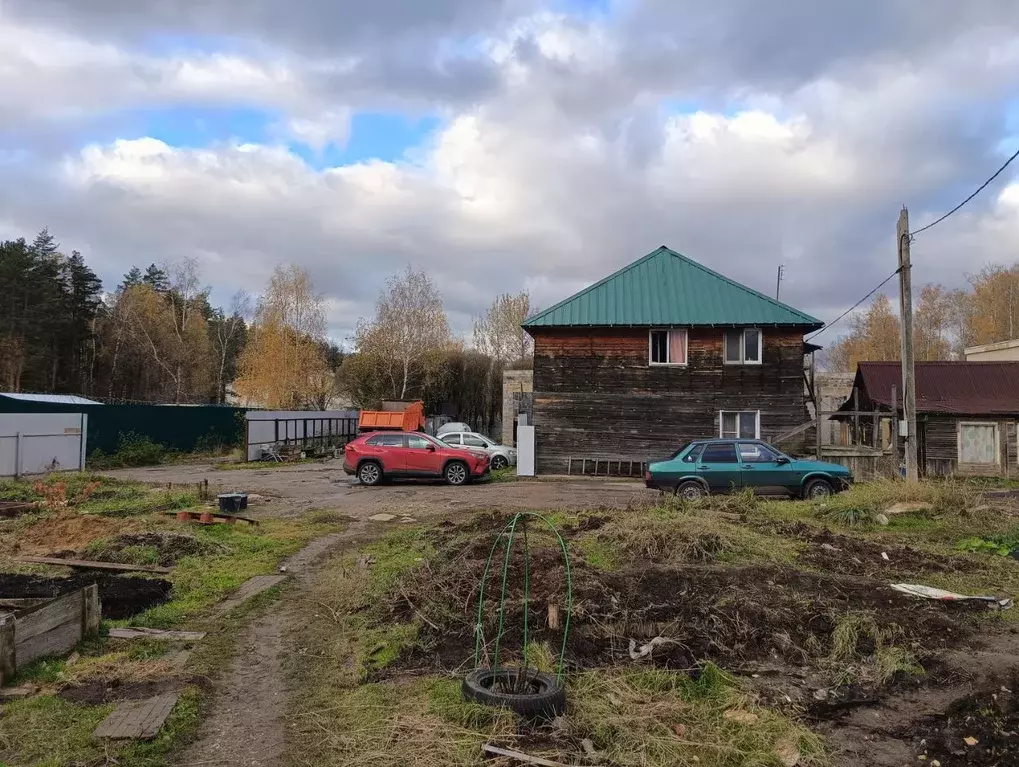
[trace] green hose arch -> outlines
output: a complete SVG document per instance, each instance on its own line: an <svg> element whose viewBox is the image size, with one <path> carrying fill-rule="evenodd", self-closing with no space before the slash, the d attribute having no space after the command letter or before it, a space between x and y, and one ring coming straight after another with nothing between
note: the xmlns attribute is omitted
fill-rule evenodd
<svg viewBox="0 0 1019 767"><path fill-rule="evenodd" d="M557 538L564 558L567 599L563 638L558 660L557 677L561 682L563 676L566 644L569 634L573 600L572 583L569 555L565 541L555 526L545 517L534 512L520 512L511 519L496 538L486 562L479 589L477 621L475 627L475 649L474 660L475 668L479 666L483 641L484 594L493 559L504 536L506 537L503 561L498 627L492 662L493 670L499 668L498 661L501 642L504 631L505 608L510 557L518 524L521 528L524 550L524 574L523 667L528 668L530 580L530 558L526 524L527 517L533 517L545 523Z"/></svg>

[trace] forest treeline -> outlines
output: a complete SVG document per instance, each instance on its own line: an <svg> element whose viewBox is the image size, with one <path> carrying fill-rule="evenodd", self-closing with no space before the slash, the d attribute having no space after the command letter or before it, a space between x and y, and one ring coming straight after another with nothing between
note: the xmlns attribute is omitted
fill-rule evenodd
<svg viewBox="0 0 1019 767"><path fill-rule="evenodd" d="M501 408L501 379L504 366L527 366L531 354L529 338L519 325L533 310L527 293L497 296L487 312L476 318L470 339L452 332L440 293L427 274L410 268L389 278L376 303L374 314L360 321L346 351L328 337L325 299L315 288L307 271L295 265L279 265L259 297L236 293L226 307L213 305L195 259L132 267L116 285L107 288L78 251L64 252L46 229L32 239L0 241L0 391L76 394L109 402L180 403L227 403L282 409L322 409L333 406L378 407L382 400L424 399L430 412L445 410L480 427L491 427Z"/></svg>

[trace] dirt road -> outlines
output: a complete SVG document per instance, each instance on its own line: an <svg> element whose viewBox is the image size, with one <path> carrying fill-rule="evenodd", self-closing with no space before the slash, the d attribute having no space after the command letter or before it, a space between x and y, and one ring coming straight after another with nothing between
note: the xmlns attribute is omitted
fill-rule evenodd
<svg viewBox="0 0 1019 767"><path fill-rule="evenodd" d="M311 509L334 509L354 518L364 518L381 512L419 517L477 509L500 510L524 510L623 508L640 498L655 498L656 493L645 489L639 481L599 479L525 480L510 482L484 482L462 487L450 487L440 483L402 483L372 488L357 486L343 471L341 461L259 469L218 470L212 464L183 464L104 472L110 476L156 484L193 484L207 479L213 490L255 493L265 498L251 505L250 515L258 517L284 517L298 515Z"/></svg>

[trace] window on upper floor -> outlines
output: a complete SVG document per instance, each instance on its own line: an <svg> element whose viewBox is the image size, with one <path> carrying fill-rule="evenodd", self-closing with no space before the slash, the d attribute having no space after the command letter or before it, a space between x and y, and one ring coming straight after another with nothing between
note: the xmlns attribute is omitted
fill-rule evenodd
<svg viewBox="0 0 1019 767"><path fill-rule="evenodd" d="M688 335L686 329L652 329L649 335L649 365L687 365L687 347Z"/></svg>
<svg viewBox="0 0 1019 767"><path fill-rule="evenodd" d="M763 337L761 330L754 328L726 330L724 334L724 364L761 364Z"/></svg>

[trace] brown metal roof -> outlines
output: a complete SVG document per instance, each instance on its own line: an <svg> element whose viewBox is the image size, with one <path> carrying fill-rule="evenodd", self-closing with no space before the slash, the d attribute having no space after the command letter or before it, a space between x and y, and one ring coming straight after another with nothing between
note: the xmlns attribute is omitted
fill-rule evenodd
<svg viewBox="0 0 1019 767"><path fill-rule="evenodd" d="M1019 362L995 361L939 361L915 363L917 413L994 414L1019 414ZM864 400L891 407L891 388L896 386L900 410L902 393L901 363L897 361L889 362L859 362L854 386L860 386L861 406ZM852 399L840 408L852 410Z"/></svg>

